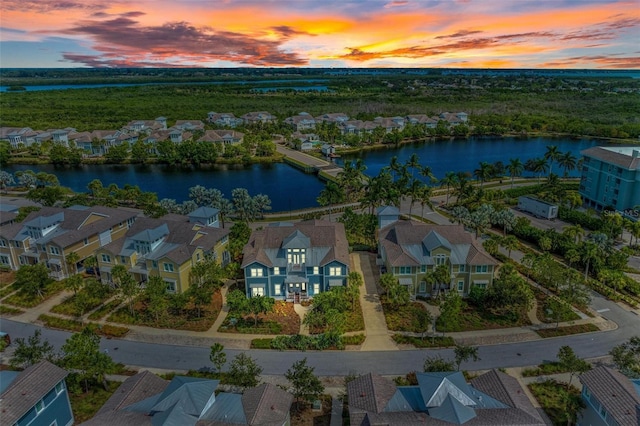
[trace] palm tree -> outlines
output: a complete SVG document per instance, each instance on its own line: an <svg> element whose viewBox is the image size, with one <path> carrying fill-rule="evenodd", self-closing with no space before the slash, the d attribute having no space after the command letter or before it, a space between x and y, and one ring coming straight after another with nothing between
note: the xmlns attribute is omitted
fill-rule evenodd
<svg viewBox="0 0 640 426"><path fill-rule="evenodd" d="M559 160L562 154L559 149L558 146L554 145L550 145L546 147L546 151L544 155L545 160L549 161L550 165L549 171L550 173L552 172L553 162Z"/></svg>
<svg viewBox="0 0 640 426"><path fill-rule="evenodd" d="M525 165L525 169L532 172L537 175L539 184L540 182L541 175L545 173L549 170L549 166L546 158L542 157L541 158L533 159L527 161Z"/></svg>
<svg viewBox="0 0 640 426"><path fill-rule="evenodd" d="M412 171L411 177L414 178L414 175L415 169L420 168L419 159L418 155L414 152L409 159L410 160L407 160L406 164Z"/></svg>
<svg viewBox="0 0 640 426"><path fill-rule="evenodd" d="M395 181L396 177L396 173L400 171L402 167L398 160L397 156L393 156L390 160L389 167L388 165L389 168L392 172L393 181Z"/></svg>
<svg viewBox="0 0 640 426"><path fill-rule="evenodd" d="M450 191L450 187L454 186L456 183L458 179L458 177L456 173L452 171L448 171L445 175L440 181L440 186L446 186L447 190L446 197L446 204L448 205L449 201Z"/></svg>
<svg viewBox="0 0 640 426"><path fill-rule="evenodd" d="M410 203L409 216L411 216L412 208L413 205L416 200L416 199L420 197L420 193L424 185L420 180L414 179L413 179L407 189L407 194L411 199Z"/></svg>
<svg viewBox="0 0 640 426"><path fill-rule="evenodd" d="M427 184L437 182L437 180L433 174L432 169L430 166L425 165L420 168L420 175L425 178L426 178L427 182Z"/></svg>
<svg viewBox="0 0 640 426"><path fill-rule="evenodd" d="M433 204L431 201L432 189L429 185L425 185L421 187L421 190L419 196L420 203L422 208L421 213L421 217L424 217L424 207L427 206L433 209Z"/></svg>
<svg viewBox="0 0 640 426"><path fill-rule="evenodd" d="M507 167L507 169L510 175L511 179L511 188L513 188L514 180L515 177L517 177L521 176L523 171L524 171L524 165L519 158L511 158L509 164Z"/></svg>
<svg viewBox="0 0 640 426"><path fill-rule="evenodd" d="M331 221L331 214L332 206L336 203L342 202L345 196L344 191L334 182L331 181L326 184L325 188L321 191L317 199L318 203L322 206L329 206L329 221Z"/></svg>
<svg viewBox="0 0 640 426"><path fill-rule="evenodd" d="M484 182L490 178L492 174L492 166L490 163L486 162L481 162L478 169L474 170L474 175L481 183L481 187L483 186Z"/></svg>
<svg viewBox="0 0 640 426"><path fill-rule="evenodd" d="M515 250L519 248L519 242L517 238L513 235L510 235L505 237L500 240L500 245L501 245L506 249L508 250L508 258L511 259L511 254L512 250Z"/></svg>
<svg viewBox="0 0 640 426"><path fill-rule="evenodd" d="M568 175L568 173L576 168L576 157L569 151L560 155L560 156L557 160L559 165L564 169L564 177L566 178Z"/></svg>
<svg viewBox="0 0 640 426"><path fill-rule="evenodd" d="M67 275L71 275L73 270L73 274L77 274L77 264L80 260L79 255L75 252L70 252L69 254L64 257L66 257L65 261L67 265Z"/></svg>
<svg viewBox="0 0 640 426"><path fill-rule="evenodd" d="M568 226L563 229L563 234L567 235L568 237L573 239L577 245L580 241L581 241L585 234L585 232L583 228L578 224L570 226Z"/></svg>

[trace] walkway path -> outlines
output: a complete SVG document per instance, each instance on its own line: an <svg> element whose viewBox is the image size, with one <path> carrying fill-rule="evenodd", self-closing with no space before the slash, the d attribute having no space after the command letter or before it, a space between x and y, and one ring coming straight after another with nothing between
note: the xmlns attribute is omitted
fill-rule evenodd
<svg viewBox="0 0 640 426"><path fill-rule="evenodd" d="M305 165L307 167L315 171L320 171L334 178L342 171L342 168L334 163L308 154L288 148L280 144L276 144L277 152L292 160L296 163Z"/></svg>
<svg viewBox="0 0 640 426"><path fill-rule="evenodd" d="M375 260L374 255L366 253L351 253L351 262L354 271L361 273L364 280L364 291L360 291L360 300L363 312L366 334L366 338L361 348L362 351L377 351L398 350L397 346L391 337L387 326L379 296L376 283L376 276L373 272L375 267Z"/></svg>

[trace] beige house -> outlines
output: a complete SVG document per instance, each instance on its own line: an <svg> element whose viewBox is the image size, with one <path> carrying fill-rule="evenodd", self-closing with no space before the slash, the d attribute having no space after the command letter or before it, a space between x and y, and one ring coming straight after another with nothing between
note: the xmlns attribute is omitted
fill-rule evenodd
<svg viewBox="0 0 640 426"><path fill-rule="evenodd" d="M429 297L441 292L456 291L462 296L467 296L473 286L486 288L492 284L497 263L484 249L471 233L467 232L462 225L432 225L414 221L398 220L398 210L393 207L383 207L378 210L379 226L379 265L398 278L400 284L408 286L413 296ZM440 265L447 265L451 275L451 281L447 283L428 285L426 275Z"/></svg>
<svg viewBox="0 0 640 426"><path fill-rule="evenodd" d="M51 271L51 276L57 279L62 279L82 269L82 262L100 248L123 237L139 215L138 211L120 208L75 206L67 208L44 207L38 211L30 213L22 222L3 227L0 231L0 264L16 270L22 265L44 263ZM72 252L76 255L75 263L68 258Z"/></svg>
<svg viewBox="0 0 640 426"><path fill-rule="evenodd" d="M218 210L214 208L200 207L188 216L174 215L167 215L159 219L142 217L128 230L125 237L100 248L96 253L101 279L104 283L112 283L112 269L118 265L123 265L134 277L140 283L147 281L152 276L159 276L166 282L168 291L178 293L186 291L189 286L189 275L192 268L196 263L210 257L225 266L230 260L228 248L228 239L229 229L219 228Z"/></svg>

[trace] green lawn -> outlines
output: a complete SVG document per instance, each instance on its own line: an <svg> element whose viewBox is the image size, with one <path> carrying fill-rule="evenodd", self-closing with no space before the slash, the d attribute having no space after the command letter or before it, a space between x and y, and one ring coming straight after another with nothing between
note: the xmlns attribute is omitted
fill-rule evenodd
<svg viewBox="0 0 640 426"><path fill-rule="evenodd" d="M86 393L82 392L81 390L77 392L69 392L70 401L75 421L75 425L86 421L92 418L95 414L116 390L120 386L121 382L107 382L107 390L100 386L94 386Z"/></svg>
<svg viewBox="0 0 640 426"><path fill-rule="evenodd" d="M573 425L576 420L577 414L582 404L580 393L574 386L567 390L567 385L559 383L554 380L549 380L539 383L531 383L528 387L540 404L555 426L563 426L567 425L570 419Z"/></svg>

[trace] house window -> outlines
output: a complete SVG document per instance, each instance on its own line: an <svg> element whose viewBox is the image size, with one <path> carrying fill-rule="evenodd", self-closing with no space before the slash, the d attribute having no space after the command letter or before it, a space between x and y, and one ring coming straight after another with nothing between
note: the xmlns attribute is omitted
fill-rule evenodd
<svg viewBox="0 0 640 426"><path fill-rule="evenodd" d="M486 289L487 285L487 284L483 282L481 283L474 283L473 286L476 287L484 289Z"/></svg>
<svg viewBox="0 0 640 426"><path fill-rule="evenodd" d="M84 238L83 242L85 246L89 244L89 238Z"/></svg>
<svg viewBox="0 0 640 426"><path fill-rule="evenodd" d="M21 246L21 242L16 240L13 241L15 248L20 248Z"/></svg>
<svg viewBox="0 0 640 426"><path fill-rule="evenodd" d="M35 405L35 409L37 414L39 414L44 410L45 406L44 401L40 400Z"/></svg>
<svg viewBox="0 0 640 426"><path fill-rule="evenodd" d="M253 277L263 277L263 269L261 268L251 268L250 272L250 276Z"/></svg>
<svg viewBox="0 0 640 426"><path fill-rule="evenodd" d="M313 288L314 295L315 294L319 294L320 292L320 284L318 283L314 283Z"/></svg>
<svg viewBox="0 0 640 426"><path fill-rule="evenodd" d="M174 272L174 265L171 263L163 263L163 270L166 272Z"/></svg>
<svg viewBox="0 0 640 426"><path fill-rule="evenodd" d="M0 255L0 264L8 265L10 264L9 259L9 257L5 255Z"/></svg>
<svg viewBox="0 0 640 426"><path fill-rule="evenodd" d="M313 274L315 275L319 275L320 271L319 273L319 268L318 266L314 266L313 269Z"/></svg>
<svg viewBox="0 0 640 426"><path fill-rule="evenodd" d="M301 282L301 289L302 291L306 291L307 289L307 284L303 282L302 284Z"/></svg>
<svg viewBox="0 0 640 426"><path fill-rule="evenodd" d="M60 382L55 386L56 394L58 394L58 395L64 391L64 386L63 382Z"/></svg>
<svg viewBox="0 0 640 426"><path fill-rule="evenodd" d="M251 295L252 297L259 296L265 296L264 287L252 287L251 290Z"/></svg>
<svg viewBox="0 0 640 426"><path fill-rule="evenodd" d="M399 267L399 274L411 274L411 267L407 266L403 266Z"/></svg>
<svg viewBox="0 0 640 426"><path fill-rule="evenodd" d="M122 264L126 264L127 262L127 258L125 256L121 256L121 260L120 258Z"/></svg>
<svg viewBox="0 0 640 426"><path fill-rule="evenodd" d="M50 253L55 255L59 255L60 253L59 248L54 246L50 246Z"/></svg>
<svg viewBox="0 0 640 426"><path fill-rule="evenodd" d="M6 240L2 239L0 239L0 247L7 247L7 245Z"/></svg>
<svg viewBox="0 0 640 426"><path fill-rule="evenodd" d="M458 291L461 292L464 290L464 281L458 281L457 288Z"/></svg>
<svg viewBox="0 0 640 426"><path fill-rule="evenodd" d="M465 268L466 269L464 264L460 264L462 265L459 265L459 272L465 272Z"/></svg>
<svg viewBox="0 0 640 426"><path fill-rule="evenodd" d="M488 266L486 265L476 265L476 273L487 273L488 269Z"/></svg>
<svg viewBox="0 0 640 426"><path fill-rule="evenodd" d="M427 285L425 281L420 281L419 288L419 293L425 293L426 291L426 287Z"/></svg>
<svg viewBox="0 0 640 426"><path fill-rule="evenodd" d="M274 267L273 270L274 270L273 274L276 275L280 275L280 268L278 267Z"/></svg>
<svg viewBox="0 0 640 426"><path fill-rule="evenodd" d="M425 273L426 271L426 265L421 265L420 270L421 273Z"/></svg>
<svg viewBox="0 0 640 426"><path fill-rule="evenodd" d="M438 265L442 265L446 264L446 256L443 254L439 254L435 256L435 264Z"/></svg>
<svg viewBox="0 0 640 426"><path fill-rule="evenodd" d="M153 268L157 268L158 266L157 261L153 260L152 261L152 266Z"/></svg>
<svg viewBox="0 0 640 426"><path fill-rule="evenodd" d="M196 253L196 261L200 261L201 256L200 253Z"/></svg>
<svg viewBox="0 0 640 426"><path fill-rule="evenodd" d="M20 256L18 257L19 263L20 265L24 265L28 263L25 257L24 256Z"/></svg>
<svg viewBox="0 0 640 426"><path fill-rule="evenodd" d="M167 283L166 291L170 293L175 293L176 291L176 282L174 281L165 281L166 285Z"/></svg>
<svg viewBox="0 0 640 426"><path fill-rule="evenodd" d="M341 267L330 267L329 270L329 275L332 276L337 276L341 275L342 272Z"/></svg>
<svg viewBox="0 0 640 426"><path fill-rule="evenodd" d="M110 256L106 254L102 254L101 256L102 262L106 263L110 263L111 261L111 260Z"/></svg>

